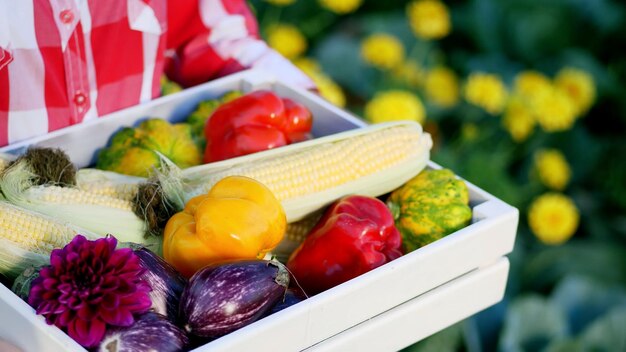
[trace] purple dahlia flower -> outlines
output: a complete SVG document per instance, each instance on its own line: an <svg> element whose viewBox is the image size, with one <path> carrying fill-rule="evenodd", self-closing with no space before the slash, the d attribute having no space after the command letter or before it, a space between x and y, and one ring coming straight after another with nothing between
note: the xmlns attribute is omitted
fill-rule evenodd
<svg viewBox="0 0 626 352"><path fill-rule="evenodd" d="M95 347L103 338L108 326L129 326L134 323L136 315L147 311L151 306L149 295L151 288L141 277L145 270L140 264L139 259L130 248L116 249L117 240L111 236L91 241L78 234L71 242L62 249L53 250L50 257L50 265L41 269L39 277L32 282L28 302L40 314L44 316L48 324L55 325L68 333L68 335L84 347Z"/></svg>

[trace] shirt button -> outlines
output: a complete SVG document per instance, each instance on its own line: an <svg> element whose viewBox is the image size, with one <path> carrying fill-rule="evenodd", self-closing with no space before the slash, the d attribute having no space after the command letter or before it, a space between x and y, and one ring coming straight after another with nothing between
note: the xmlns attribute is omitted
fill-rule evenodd
<svg viewBox="0 0 626 352"><path fill-rule="evenodd" d="M74 19L74 15L72 11L68 9L67 9L60 12L59 17L62 23L66 24L70 24L73 20Z"/></svg>
<svg viewBox="0 0 626 352"><path fill-rule="evenodd" d="M77 92L74 96L74 101L76 105L81 106L85 105L85 104L87 101L85 94L84 94L81 92Z"/></svg>

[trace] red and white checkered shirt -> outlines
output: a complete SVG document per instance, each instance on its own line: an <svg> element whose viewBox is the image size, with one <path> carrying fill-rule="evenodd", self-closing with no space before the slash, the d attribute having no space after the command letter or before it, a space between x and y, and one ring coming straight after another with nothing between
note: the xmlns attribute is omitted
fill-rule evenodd
<svg viewBox="0 0 626 352"><path fill-rule="evenodd" d="M280 78L302 87L313 88L312 82L285 59L266 45L259 37L257 24L244 0L0 0L0 147L71 125L91 120L116 110L153 99L160 94L160 78L163 72L183 86L190 86L249 67L259 67L273 72Z"/></svg>

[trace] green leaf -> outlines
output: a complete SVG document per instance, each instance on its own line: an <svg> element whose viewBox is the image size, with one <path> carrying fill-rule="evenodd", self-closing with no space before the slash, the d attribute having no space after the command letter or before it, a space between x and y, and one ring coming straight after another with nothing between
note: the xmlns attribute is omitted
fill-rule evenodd
<svg viewBox="0 0 626 352"><path fill-rule="evenodd" d="M625 9L614 2L610 0L595 0L591 1L587 0L568 0L568 2L581 20L585 20L590 22L603 34L617 29L621 23L625 15Z"/></svg>
<svg viewBox="0 0 626 352"><path fill-rule="evenodd" d="M626 325L626 306L621 306L613 309L603 317L595 321L580 337L580 341L586 351L626 351L626 334L624 333Z"/></svg>
<svg viewBox="0 0 626 352"><path fill-rule="evenodd" d="M366 67L360 56L360 44L356 38L347 34L339 33L335 33L330 35L321 42L314 52L314 56L320 63L326 73L342 86L356 94L366 98L371 97L376 91L375 82L378 80L375 71Z"/></svg>
<svg viewBox="0 0 626 352"><path fill-rule="evenodd" d="M501 44L502 42L500 37L501 33L499 29L502 16L502 9L499 2L492 0L474 0L471 4L471 8L473 31L474 36L477 43L482 50L489 52L497 52L501 51Z"/></svg>
<svg viewBox="0 0 626 352"><path fill-rule="evenodd" d="M408 347L402 350L404 352L429 352L452 351L457 351L462 344L462 323L457 323L431 336Z"/></svg>
<svg viewBox="0 0 626 352"><path fill-rule="evenodd" d="M565 338L568 334L567 322L564 315L558 306L549 300L537 295L526 295L518 297L510 306L505 321L499 344L499 350L506 352L538 351L543 349L549 345L552 340Z"/></svg>
<svg viewBox="0 0 626 352"><path fill-rule="evenodd" d="M575 275L567 277L561 281L552 293L550 299L564 311L568 319L570 330L573 334L577 334L585 328L590 322L603 315L613 307L620 305L626 305L626 290L621 287L613 285L609 285L590 278Z"/></svg>
<svg viewBox="0 0 626 352"><path fill-rule="evenodd" d="M544 247L527 257L522 277L523 285L526 289L539 290L549 289L563 278L569 275L577 274L581 276L595 277L594 279L601 282L626 284L626 248L606 241L598 242L586 240L573 240L563 245L555 247Z"/></svg>
<svg viewBox="0 0 626 352"><path fill-rule="evenodd" d="M474 150L465 158L463 168L459 173L463 177L474 184L486 190L490 193L513 205L519 204L520 196L520 186L512 180L507 171L510 153L501 149L490 153L485 151Z"/></svg>
<svg viewBox="0 0 626 352"><path fill-rule="evenodd" d="M368 35L376 33L385 33L390 34L398 38L405 45L405 49L409 49L417 40L411 30L406 16L403 10L398 11L386 12L378 13L374 13L362 16L357 20L365 35Z"/></svg>
<svg viewBox="0 0 626 352"><path fill-rule="evenodd" d="M548 345L544 352L584 352L582 344L575 339L571 338L562 339L554 340Z"/></svg>
<svg viewBox="0 0 626 352"><path fill-rule="evenodd" d="M547 56L551 56L570 46L573 40L571 16L566 6L557 1L519 1L510 2L502 15L502 21L506 24L503 29L506 33L505 39L507 51L528 62L540 61Z"/></svg>

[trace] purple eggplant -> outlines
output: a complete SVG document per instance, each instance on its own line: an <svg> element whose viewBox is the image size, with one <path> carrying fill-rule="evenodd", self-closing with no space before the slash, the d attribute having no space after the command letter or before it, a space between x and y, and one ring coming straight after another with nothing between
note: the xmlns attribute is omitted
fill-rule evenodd
<svg viewBox="0 0 626 352"><path fill-rule="evenodd" d="M171 352L182 351L189 341L184 331L175 325L164 316L160 314L152 312L147 312L138 317L133 325L126 327L109 327L104 338L97 350L99 352L150 352L154 351L165 352Z"/></svg>
<svg viewBox="0 0 626 352"><path fill-rule="evenodd" d="M149 250L139 245L130 246L139 258L142 266L146 269L143 279L151 286L152 290L150 296L152 303L151 310L165 316L170 320L175 323L177 322L180 297L188 281L168 263Z"/></svg>
<svg viewBox="0 0 626 352"><path fill-rule="evenodd" d="M267 315L270 315L280 311L304 300L307 298L303 291L297 288L290 287L286 292L283 298L278 301L274 306L272 306Z"/></svg>
<svg viewBox="0 0 626 352"><path fill-rule="evenodd" d="M285 266L278 262L262 260L241 261L205 267L192 276L181 298L180 310L182 325L187 332L193 335L205 338L215 338L225 335L251 323L263 316L275 304L283 297L289 284L289 274Z"/></svg>

